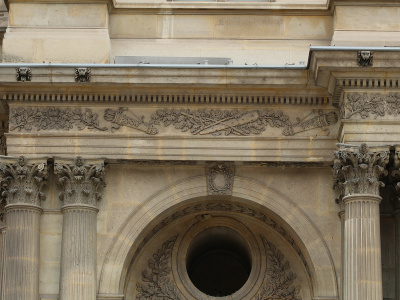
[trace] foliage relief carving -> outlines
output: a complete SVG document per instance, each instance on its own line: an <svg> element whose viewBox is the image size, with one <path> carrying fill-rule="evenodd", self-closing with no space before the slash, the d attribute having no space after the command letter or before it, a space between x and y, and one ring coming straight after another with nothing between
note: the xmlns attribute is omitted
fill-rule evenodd
<svg viewBox="0 0 400 300"><path fill-rule="evenodd" d="M64 201L64 205L73 204L86 204L96 206L97 202L101 200L101 195L98 191L99 188L105 186L104 177L104 165L103 163L92 165L86 163L79 155L72 164L60 163L56 162L54 171L58 176L58 183L62 186L62 190L59 194L60 199Z"/></svg>
<svg viewBox="0 0 400 300"><path fill-rule="evenodd" d="M379 188L384 187L384 183L379 180L382 175L385 176L389 173L385 169L386 165L389 161L389 151L370 152L368 146L365 144L361 144L357 150L346 148L334 152L334 165L333 169L334 173L334 187L338 188L342 195L344 196L356 194L372 194L379 195Z"/></svg>
<svg viewBox="0 0 400 300"><path fill-rule="evenodd" d="M285 257L277 247L263 237L261 237L266 251L267 259L267 277L266 281L261 288L261 292L257 296L256 300L302 300L301 296L299 295L300 287L294 285L294 282L297 277L291 270L289 262L285 261Z"/></svg>
<svg viewBox="0 0 400 300"><path fill-rule="evenodd" d="M7 198L7 204L16 204L25 203L40 206L41 201L45 200L45 195L42 191L43 186L47 183L48 173L46 162L33 163L29 163L26 157L20 156L16 162L0 162L0 168L1 182L3 191L2 196Z"/></svg>
<svg viewBox="0 0 400 300"><path fill-rule="evenodd" d="M11 109L11 115L10 120L11 122L10 131L24 129L27 131L31 131L34 127L38 130L65 130L67 131L73 129L75 125L78 130L82 130L86 128L104 131L109 129L106 127L100 127L99 124L98 115L88 108L86 108L84 112L79 108L74 109L50 107L42 108L22 108L20 107Z"/></svg>
<svg viewBox="0 0 400 300"><path fill-rule="evenodd" d="M136 290L139 291L136 298L139 300L180 300L181 298L178 292L178 289L170 278L171 269L170 262L172 252L177 236L174 236L162 244L161 248L154 253L152 258L148 260L148 266L149 270L144 270L142 273L142 282L137 284Z"/></svg>
<svg viewBox="0 0 400 300"><path fill-rule="evenodd" d="M347 95L347 101L343 101L342 106L342 118L349 119L358 116L364 119L372 117L376 118L380 117L384 117L386 115L391 115L396 116L400 115L400 93L381 94L353 93Z"/></svg>

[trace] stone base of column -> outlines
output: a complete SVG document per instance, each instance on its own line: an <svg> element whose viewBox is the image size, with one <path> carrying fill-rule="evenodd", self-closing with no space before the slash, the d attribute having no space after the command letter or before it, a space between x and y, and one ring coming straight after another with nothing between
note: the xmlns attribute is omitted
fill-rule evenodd
<svg viewBox="0 0 400 300"><path fill-rule="evenodd" d="M379 204L382 199L380 196L369 194L355 194L343 198L345 205L344 236L344 300L377 300L383 298L382 291L381 249Z"/></svg>
<svg viewBox="0 0 400 300"><path fill-rule="evenodd" d="M61 265L60 300L74 300L79 299L92 300L96 300L96 284L97 280L96 275L97 237L97 223L96 221L98 210L97 208L89 205L77 205L67 205L62 208L63 216L62 250Z"/></svg>
<svg viewBox="0 0 400 300"><path fill-rule="evenodd" d="M38 206L27 204L11 204L5 207L7 214L7 229L6 252L7 257L6 268L5 293L4 299L11 300L39 300L39 254L40 232L40 216L42 209Z"/></svg>

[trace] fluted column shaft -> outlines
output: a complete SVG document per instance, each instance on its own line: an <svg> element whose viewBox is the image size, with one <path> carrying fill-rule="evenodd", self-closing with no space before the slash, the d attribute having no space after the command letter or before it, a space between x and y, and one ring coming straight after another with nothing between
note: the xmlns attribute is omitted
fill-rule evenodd
<svg viewBox="0 0 400 300"><path fill-rule="evenodd" d="M335 152L334 167L334 174L335 184L341 192L342 199L339 203L344 206L345 213L344 220L343 237L344 241L343 248L343 300L379 300L383 298L382 287L381 244L380 235L380 217L379 204L382 199L379 195L379 188L385 185L379 179L388 174L386 166L389 161L388 150L370 151L366 144L361 144L358 148L352 147L344 147Z"/></svg>
<svg viewBox="0 0 400 300"><path fill-rule="evenodd" d="M45 199L45 195L41 190L46 183L47 175L47 159L33 159L29 160L23 156L17 159L13 158L2 158L0 161L0 171L3 194L7 200L7 205L5 206L7 227L6 244L6 254L5 283L4 298L7 300L39 300L39 259L40 229L41 201Z"/></svg>
<svg viewBox="0 0 400 300"><path fill-rule="evenodd" d="M64 202L62 209L63 217L62 249L61 266L60 291L60 300L96 300L97 282L96 272L97 268L97 216L98 210L96 206L101 197L98 188L104 185L103 177L104 173L104 166L102 161L91 161L91 163L85 162L81 157L77 157L73 162L69 161L57 161L55 164L55 172L58 176L60 185L62 185L62 190L59 195Z"/></svg>
<svg viewBox="0 0 400 300"><path fill-rule="evenodd" d="M382 276L381 253L380 224L379 204L381 200L380 196L368 194L357 194L348 196L343 198L345 205L344 238L345 236L344 253L344 299L349 300L375 300L383 298L382 291Z"/></svg>
<svg viewBox="0 0 400 300"><path fill-rule="evenodd" d="M0 236L1 234L0 241L0 291L0 300L5 300L5 287L6 259L6 235L7 231L6 230L6 226L3 224L0 229Z"/></svg>
<svg viewBox="0 0 400 300"><path fill-rule="evenodd" d="M395 219L395 298L396 300L400 300L400 210L396 210L394 213Z"/></svg>
<svg viewBox="0 0 400 300"><path fill-rule="evenodd" d="M61 274L61 300L71 299L79 299L86 300L96 299L96 260L97 252L96 225L97 227L96 219L98 210L96 207L85 205L67 205L62 208L63 216L62 255Z"/></svg>
<svg viewBox="0 0 400 300"><path fill-rule="evenodd" d="M7 232L6 253L7 257L6 278L5 299L10 300L39 300L39 262L40 220L41 208L36 206L21 204L13 204L6 207L7 217Z"/></svg>

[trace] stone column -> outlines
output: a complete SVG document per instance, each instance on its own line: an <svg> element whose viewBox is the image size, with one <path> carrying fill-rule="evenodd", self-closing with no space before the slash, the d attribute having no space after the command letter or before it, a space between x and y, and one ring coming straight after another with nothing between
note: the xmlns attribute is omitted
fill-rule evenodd
<svg viewBox="0 0 400 300"><path fill-rule="evenodd" d="M381 245L380 236L380 221L379 204L382 199L379 195L379 187L384 186L379 180L380 176L387 173L385 167L389 159L388 151L370 152L366 144L362 144L358 149L350 148L341 149L335 152L335 163L334 167L336 184L340 187L344 195L343 202L345 206L344 227L344 250L343 271L344 281L343 300L375 300L383 298L382 289Z"/></svg>
<svg viewBox="0 0 400 300"><path fill-rule="evenodd" d="M6 275L5 282L4 299L11 300L39 300L39 254L40 226L41 202L45 197L41 190L47 179L47 165L46 161L40 160L28 160L24 157L20 157L19 160L3 158L0 163L0 172L2 176L2 182L6 187L7 206L5 207L7 218L6 253Z"/></svg>
<svg viewBox="0 0 400 300"><path fill-rule="evenodd" d="M74 162L56 161L55 166L55 172L58 176L59 184L63 186L59 196L65 202L62 208L63 218L62 247L61 262L60 300L74 300L78 299L95 300L97 291L96 284L97 280L96 271L97 267L96 263L97 253L97 203L101 198L97 188L105 185L103 180L104 172L104 166L103 161L97 161L85 162L81 157L77 157Z"/></svg>
<svg viewBox="0 0 400 300"><path fill-rule="evenodd" d="M396 209L394 212L395 220L395 298L396 300L400 300L400 209Z"/></svg>
<svg viewBox="0 0 400 300"><path fill-rule="evenodd" d="M5 294L4 296L5 288L5 283L6 255L6 230L5 215L4 210L0 215L0 300L5 300Z"/></svg>

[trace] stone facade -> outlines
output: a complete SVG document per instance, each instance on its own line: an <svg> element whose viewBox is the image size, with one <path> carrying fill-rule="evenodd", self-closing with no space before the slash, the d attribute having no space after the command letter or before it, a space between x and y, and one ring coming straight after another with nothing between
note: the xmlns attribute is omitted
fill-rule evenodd
<svg viewBox="0 0 400 300"><path fill-rule="evenodd" d="M0 5L2 60L0 67L0 151L0 300L11 300L332 300L400 300L400 94L399 90L400 50L399 4L397 0L301 0L249 1L113 0L62 1L12 0Z"/></svg>

